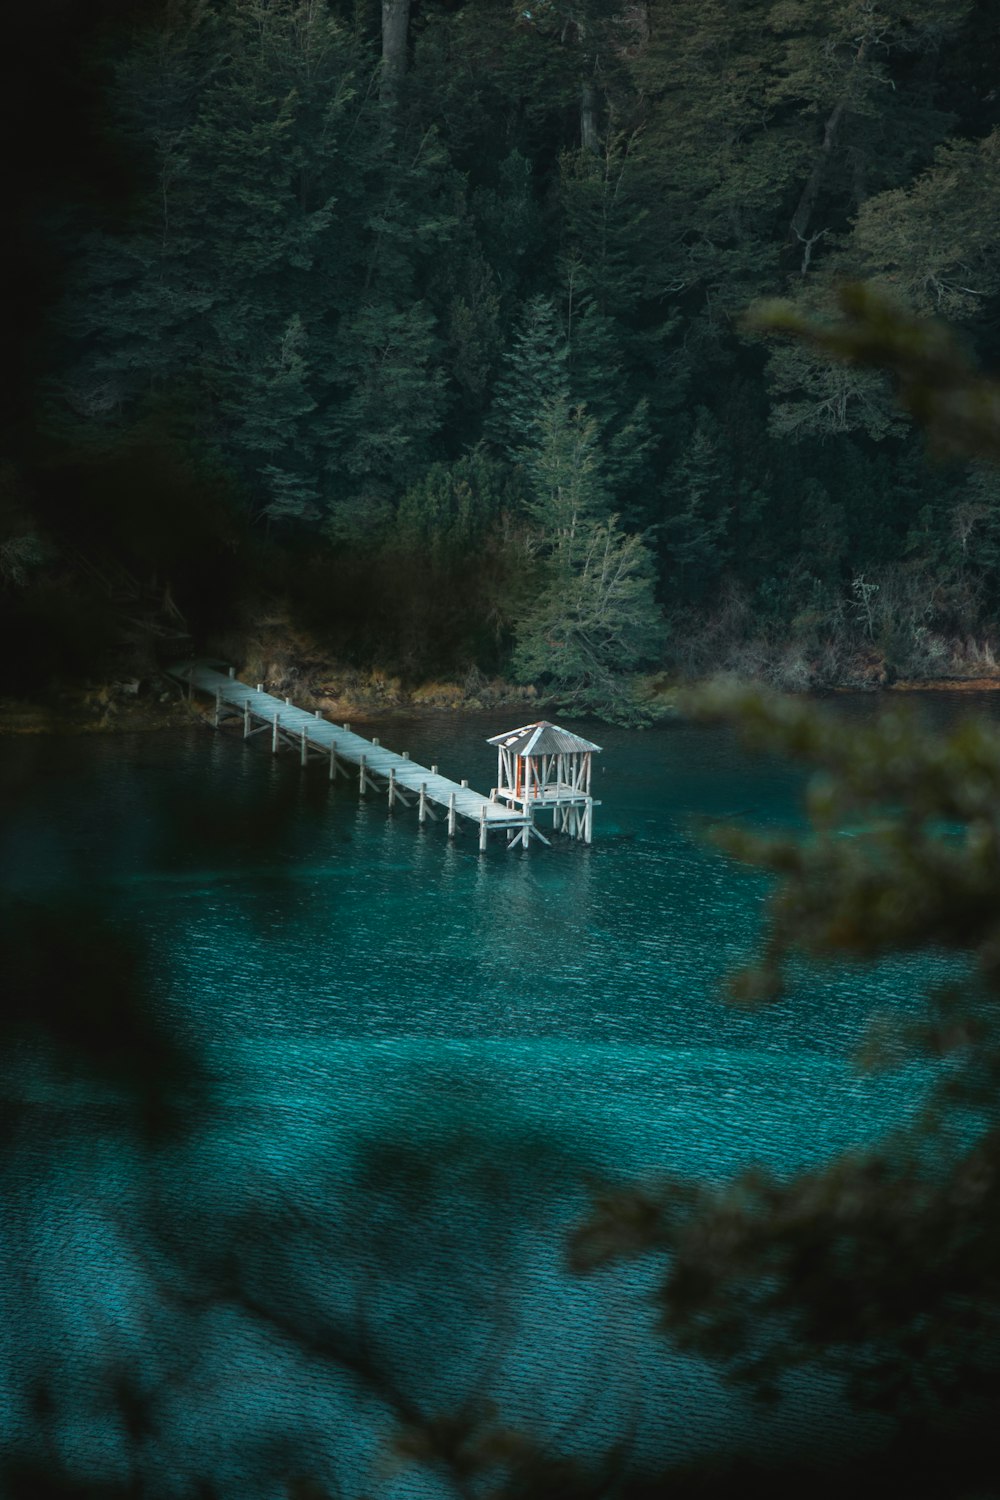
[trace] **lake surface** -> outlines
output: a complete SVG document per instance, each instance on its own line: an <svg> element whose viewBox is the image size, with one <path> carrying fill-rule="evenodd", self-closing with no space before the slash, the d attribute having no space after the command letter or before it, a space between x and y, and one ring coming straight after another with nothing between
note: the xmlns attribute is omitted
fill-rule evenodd
<svg viewBox="0 0 1000 1500"><path fill-rule="evenodd" d="M227 1496L281 1495L290 1466L357 1496L418 1497L449 1493L434 1476L385 1462L392 1416L491 1398L503 1418L582 1453L596 1453L628 1431L636 1461L664 1463L720 1449L837 1451L866 1437L827 1379L802 1376L776 1411L763 1411L657 1336L649 1296L657 1268L643 1263L576 1279L565 1270L565 1233L585 1211L587 1180L673 1173L721 1180L753 1164L788 1173L875 1138L913 1110L919 1078L861 1076L849 1061L873 1009L913 1009L927 972L907 962L807 976L780 1006L748 1016L720 1001L723 975L754 950L767 884L707 849L692 822L702 816L781 826L796 822L800 773L742 752L726 730L677 724L639 733L572 723L600 744L594 844L478 853L475 829L456 839L344 784L253 742L198 729L145 736L0 741L5 807L2 860L8 890L35 903L82 892L145 947L157 1013L211 1074L211 1106L189 1131L151 1151L124 1138L105 1090L56 1078L29 1058L7 1073L6 1093L23 1107L6 1162L0 1346L10 1398L0 1412L0 1451L32 1454L40 1433L71 1472L115 1480L141 1470L155 1494L188 1494L199 1475ZM486 741L511 715L406 715L355 728L488 791L496 766ZM128 1365L142 1370L149 1410L138 1438L108 1409L108 1373ZM841 700L836 711L866 717L873 703ZM40 1371L52 1386L39 1419Z"/></svg>

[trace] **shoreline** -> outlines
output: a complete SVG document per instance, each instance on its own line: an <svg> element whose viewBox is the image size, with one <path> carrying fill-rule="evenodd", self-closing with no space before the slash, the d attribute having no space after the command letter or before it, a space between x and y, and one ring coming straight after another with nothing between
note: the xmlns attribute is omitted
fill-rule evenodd
<svg viewBox="0 0 1000 1500"><path fill-rule="evenodd" d="M72 689L58 689L36 698L0 697L0 736L154 733L205 721L204 708L189 703L177 685L162 677L145 682L109 683ZM520 687L497 678L464 686L456 683L431 683L408 689L374 675L368 684L356 680L345 692L330 692L328 684L310 686L308 682L271 684L274 691L286 690L294 700L338 722L375 719L406 712L448 713L511 709L526 715L558 711L558 704L542 697L534 687ZM1000 674L994 677L906 679L864 687L853 684L805 692L806 698L856 693L871 696L1000 692ZM662 707L653 720L671 717L675 692L692 684L662 684L654 695Z"/></svg>

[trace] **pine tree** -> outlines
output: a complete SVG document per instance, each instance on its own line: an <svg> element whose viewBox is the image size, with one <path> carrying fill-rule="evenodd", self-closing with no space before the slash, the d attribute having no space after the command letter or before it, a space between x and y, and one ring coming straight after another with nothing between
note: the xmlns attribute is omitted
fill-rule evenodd
<svg viewBox="0 0 1000 1500"><path fill-rule="evenodd" d="M533 452L541 444L546 405L569 401L568 348L565 334L551 299L540 294L530 298L526 304L510 352L503 357L504 372L495 388L488 432L511 462L520 462L525 455Z"/></svg>
<svg viewBox="0 0 1000 1500"><path fill-rule="evenodd" d="M546 401L539 421L538 446L524 465L530 494L525 507L533 526L537 577L515 624L514 674L520 679L548 685L567 705L628 721L643 717L630 692L626 674L654 661L662 639L662 625L653 590L654 573L651 556L640 537L622 532L616 516L609 514L596 426L583 409L570 407L565 395Z"/></svg>
<svg viewBox="0 0 1000 1500"><path fill-rule="evenodd" d="M733 491L732 476L719 426L706 408L700 408L683 454L674 465L664 486L663 532L672 592L679 600L699 599L724 567L728 559L727 526L732 509Z"/></svg>

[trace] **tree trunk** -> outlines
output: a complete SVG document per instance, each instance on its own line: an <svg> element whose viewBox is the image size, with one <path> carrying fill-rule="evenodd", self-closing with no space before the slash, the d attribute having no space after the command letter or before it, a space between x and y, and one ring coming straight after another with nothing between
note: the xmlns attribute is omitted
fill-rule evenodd
<svg viewBox="0 0 1000 1500"><path fill-rule="evenodd" d="M407 58L407 40L410 0L382 0L382 74L380 93L383 102L392 103L397 96L400 84L405 74Z"/></svg>
<svg viewBox="0 0 1000 1500"><path fill-rule="evenodd" d="M791 231L797 239L807 247L803 274L808 267L808 260L812 245L819 236L813 236L811 240L807 240L806 232L835 148L840 126L847 107L847 98L842 98L836 105L826 122L822 143L790 224ZM851 71L852 75L865 60L868 49L868 40L862 40L855 56Z"/></svg>
<svg viewBox="0 0 1000 1500"><path fill-rule="evenodd" d="M835 143L839 126L845 110L845 102L841 101L836 106L826 123L823 142L792 218L790 227L799 240L803 241L822 182L827 170Z"/></svg>
<svg viewBox="0 0 1000 1500"><path fill-rule="evenodd" d="M581 146L585 150L597 155L599 149L599 141L597 117L597 104L596 91L592 82L588 79L583 82L581 90L580 113L580 124Z"/></svg>

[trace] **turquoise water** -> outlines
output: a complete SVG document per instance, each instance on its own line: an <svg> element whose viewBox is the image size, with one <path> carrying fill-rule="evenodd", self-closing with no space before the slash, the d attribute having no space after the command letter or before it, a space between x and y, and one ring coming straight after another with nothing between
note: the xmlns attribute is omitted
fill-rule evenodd
<svg viewBox="0 0 1000 1500"><path fill-rule="evenodd" d="M803 1376L776 1412L763 1412L653 1334L652 1264L572 1278L564 1268L565 1233L584 1211L586 1179L672 1172L721 1179L754 1163L789 1172L876 1136L911 1111L918 1079L860 1076L849 1063L872 1009L912 1008L926 974L910 964L808 976L781 1006L753 1016L727 1009L718 996L724 973L752 951L767 887L704 847L691 819L739 817L761 826L795 822L799 773L743 753L726 731L674 724L642 734L578 724L602 745L594 845L478 853L474 831L456 840L325 776L224 734L196 730L141 737L15 740L0 745L6 801L2 862L10 889L36 900L83 889L145 943L158 1011L213 1076L211 1109L186 1137L153 1153L125 1149L106 1098L26 1065L6 1086L33 1108L11 1154L4 1254L11 1258L0 1344L11 1399L0 1416L0 1450L30 1452L40 1425L30 1402L32 1370L58 1370L57 1410L45 1429L61 1460L78 1473L121 1479L138 1463L156 1493L173 1494L208 1474L223 1495L278 1495L289 1466L341 1484L344 1494L445 1495L433 1477L385 1467L391 1409L443 1410L476 1396L495 1400L504 1418L587 1453L630 1431L637 1460L671 1461L726 1447L797 1451L844 1447L865 1437L827 1379ZM506 726L502 715L384 718L370 729L386 743L486 790L495 778L486 736ZM156 1421L137 1451L102 1394L108 1368L128 1357L144 1368ZM176 1302L180 1264L217 1288L224 1257L240 1295ZM358 1371L361 1345L392 1399ZM322 1355L331 1342L355 1352L335 1365Z"/></svg>

